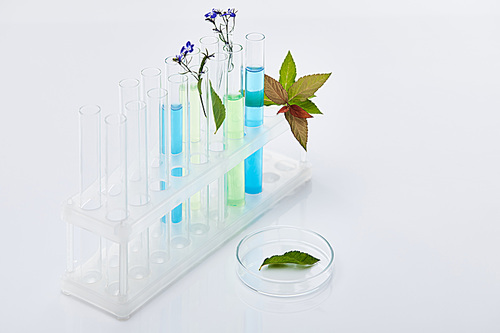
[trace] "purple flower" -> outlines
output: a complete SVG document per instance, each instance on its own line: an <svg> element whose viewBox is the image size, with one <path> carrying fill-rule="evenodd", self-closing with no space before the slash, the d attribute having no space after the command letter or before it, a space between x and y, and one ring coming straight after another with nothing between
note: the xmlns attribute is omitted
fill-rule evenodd
<svg viewBox="0 0 500 333"><path fill-rule="evenodd" d="M183 56L182 52L180 55L175 56L173 60L179 62L179 64L182 60Z"/></svg>
<svg viewBox="0 0 500 333"><path fill-rule="evenodd" d="M215 9L212 9L212 11L207 13L206 15L205 13L205 16L208 20L208 18L213 19L215 19L217 15L217 13Z"/></svg>
<svg viewBox="0 0 500 333"><path fill-rule="evenodd" d="M193 52L194 48L194 44L192 44L189 40L186 44L185 49L186 47L186 51L190 53Z"/></svg>
<svg viewBox="0 0 500 333"><path fill-rule="evenodd" d="M225 16L229 15L231 17L235 17L236 15L235 9L233 8L234 9L229 8L227 12L222 13L221 16Z"/></svg>

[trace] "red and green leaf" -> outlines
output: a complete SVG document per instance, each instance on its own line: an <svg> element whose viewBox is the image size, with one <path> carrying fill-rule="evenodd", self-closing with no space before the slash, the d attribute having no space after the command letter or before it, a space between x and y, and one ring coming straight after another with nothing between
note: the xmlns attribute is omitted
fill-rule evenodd
<svg viewBox="0 0 500 333"><path fill-rule="evenodd" d="M303 109L310 114L322 114L322 113L318 108L312 101L308 99L302 102L298 102L295 104L299 106Z"/></svg>
<svg viewBox="0 0 500 333"><path fill-rule="evenodd" d="M271 77L265 74L264 79L265 87L264 85L265 94L267 98L278 105L282 105L288 103L288 94L287 92L280 83Z"/></svg>
<svg viewBox="0 0 500 333"><path fill-rule="evenodd" d="M302 147L307 151L308 130L307 119L305 118L298 118L294 116L289 112L285 112L285 117L289 124L292 132L297 141L301 144Z"/></svg>
<svg viewBox="0 0 500 333"><path fill-rule="evenodd" d="M310 118L314 117L312 116L299 106L294 104L295 105L290 105L289 109L291 114L296 117L301 118Z"/></svg>
<svg viewBox="0 0 500 333"><path fill-rule="evenodd" d="M326 81L330 77L331 73L326 74L319 74L307 75L300 78L290 87L288 96L291 103L301 102L306 100L312 96Z"/></svg>

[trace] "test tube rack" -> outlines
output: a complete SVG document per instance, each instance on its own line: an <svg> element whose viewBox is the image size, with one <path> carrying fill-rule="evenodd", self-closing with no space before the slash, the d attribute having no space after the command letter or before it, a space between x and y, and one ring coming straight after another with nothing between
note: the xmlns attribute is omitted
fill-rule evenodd
<svg viewBox="0 0 500 333"><path fill-rule="evenodd" d="M215 153L211 152L208 163L191 166L188 176L170 179L169 187L165 191L151 192L150 202L142 206L130 206L128 218L120 222L109 221L105 215L104 205L94 210L82 210L79 204L79 194L71 197L62 206L62 220L67 224L67 268L62 278L62 292L80 299L108 312L122 320L128 319L130 315L174 282L281 200L311 178L311 165L306 161L295 160L279 154L264 150L263 191L259 195L246 195L246 204L241 207L225 207L225 213L208 214L208 232L201 234L191 233L189 245L183 248L175 248L169 241L172 223L164 217L174 208L219 179L247 157L289 129L288 124L281 115L264 117L264 124L256 128L246 128L244 138L237 141L224 151ZM146 246L144 259L149 267L147 274L132 276L131 271L137 260L137 253ZM209 202L211 211L221 209L219 204ZM158 251L163 251L163 256L155 257Z"/></svg>

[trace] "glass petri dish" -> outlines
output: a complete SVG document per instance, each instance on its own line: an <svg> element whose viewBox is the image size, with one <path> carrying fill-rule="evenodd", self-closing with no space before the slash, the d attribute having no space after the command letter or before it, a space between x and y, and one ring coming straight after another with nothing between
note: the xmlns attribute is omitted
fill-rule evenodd
<svg viewBox="0 0 500 333"><path fill-rule="evenodd" d="M237 273L241 281L250 288L262 294L280 297L290 297L304 295L316 291L331 278L333 268L334 252L327 240L316 232L310 230L287 226L275 226L262 229L252 233L243 238L238 245L236 251ZM296 265L281 265L265 266L259 271L262 262L266 258L292 250L296 250L308 253L321 260L315 264L307 267Z"/></svg>

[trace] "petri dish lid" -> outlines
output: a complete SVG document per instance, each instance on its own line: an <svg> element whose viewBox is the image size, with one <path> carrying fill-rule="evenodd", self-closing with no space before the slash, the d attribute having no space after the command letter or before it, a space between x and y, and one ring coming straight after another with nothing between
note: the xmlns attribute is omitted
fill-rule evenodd
<svg viewBox="0 0 500 333"><path fill-rule="evenodd" d="M334 252L328 241L321 235L311 230L288 226L272 226L254 232L244 237L238 245L236 251L237 273L241 281L250 288L262 294L280 297L290 297L304 295L316 291L330 279L333 271ZM265 266L259 271L264 258L294 250L305 252L319 259L316 264L306 267L294 265Z"/></svg>

